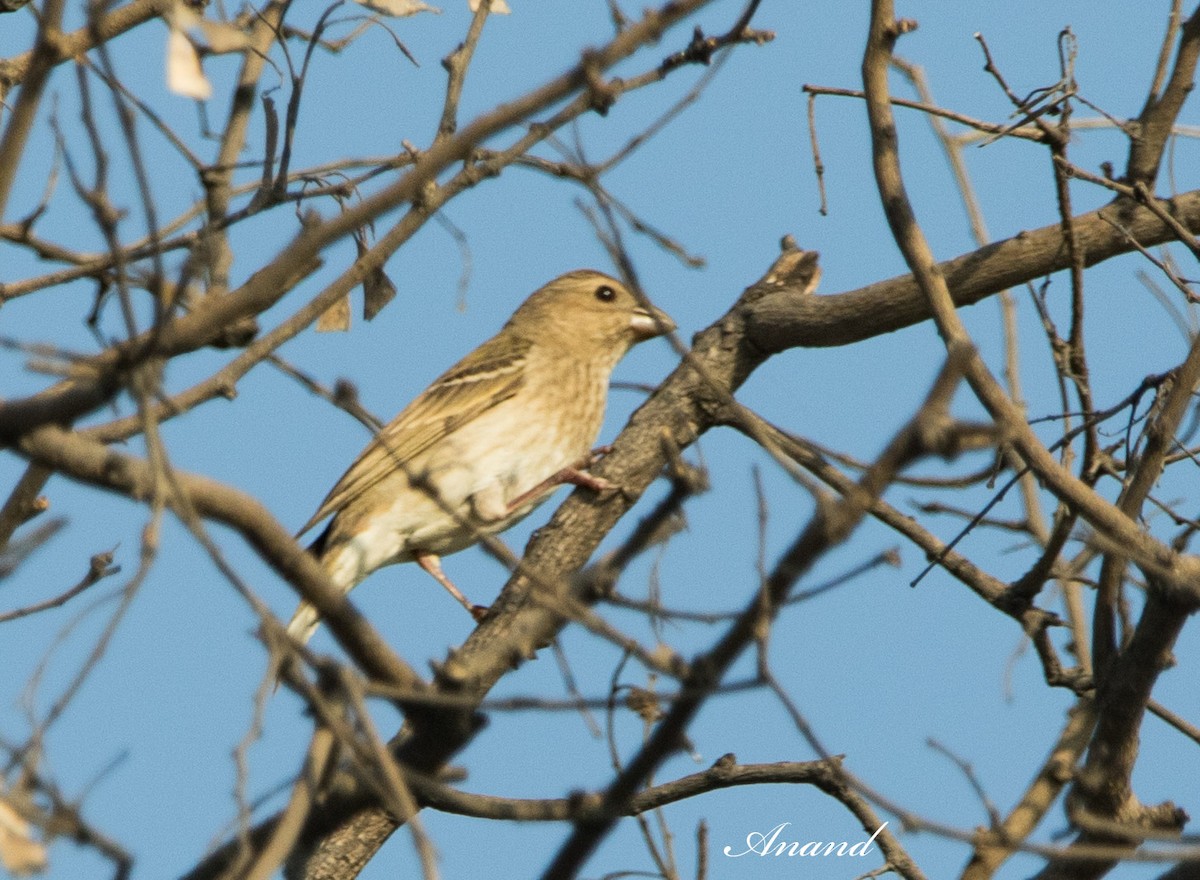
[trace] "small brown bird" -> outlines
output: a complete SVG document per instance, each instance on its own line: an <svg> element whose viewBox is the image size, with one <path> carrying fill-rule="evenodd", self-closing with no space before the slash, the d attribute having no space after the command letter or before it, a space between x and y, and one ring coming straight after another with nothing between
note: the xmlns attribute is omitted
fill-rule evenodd
<svg viewBox="0 0 1200 880"><path fill-rule="evenodd" d="M603 419L610 374L617 363L634 344L669 332L675 325L665 313L641 303L620 281L596 271L580 270L558 277L531 295L498 333L445 373L377 434L327 496L300 535L332 514L329 524L310 548L336 585L347 592L380 567L415 560L479 620L486 609L471 604L441 570L440 559L519 522L564 482L602 490L610 485L586 472ZM287 629L302 644L317 629L317 610L302 601Z"/></svg>

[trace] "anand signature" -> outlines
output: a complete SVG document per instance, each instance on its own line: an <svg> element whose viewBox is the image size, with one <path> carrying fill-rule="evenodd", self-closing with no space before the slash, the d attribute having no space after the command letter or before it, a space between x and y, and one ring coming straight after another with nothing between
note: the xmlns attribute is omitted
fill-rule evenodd
<svg viewBox="0 0 1200 880"><path fill-rule="evenodd" d="M745 848L737 852L733 846L725 846L723 852L726 857L735 858L751 855L765 856L852 857L864 857L873 851L872 844L888 823L884 822L868 839L852 843L845 841L789 841L780 837L791 822L782 822L766 833L755 831L749 832L746 837Z"/></svg>

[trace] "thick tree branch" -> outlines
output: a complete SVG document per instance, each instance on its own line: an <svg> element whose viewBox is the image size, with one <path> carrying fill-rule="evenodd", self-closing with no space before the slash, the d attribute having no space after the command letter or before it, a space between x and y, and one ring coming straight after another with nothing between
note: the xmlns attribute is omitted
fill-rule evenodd
<svg viewBox="0 0 1200 880"><path fill-rule="evenodd" d="M926 321L933 314L913 274L888 279L844 294L806 298L779 296L759 304L750 317L750 330L755 342L769 354L795 347L818 347L846 345ZM955 306L960 307L980 302L1003 290L1067 269L1070 265L1059 222L1004 239L936 265L939 273L944 277ZM1145 246L1173 241L1176 235L1147 209L1124 202L1075 216L1073 226L1088 267L1134 249L1122 232L1103 218L1117 220L1130 235ZM1158 203L1193 232L1200 232L1200 189Z"/></svg>

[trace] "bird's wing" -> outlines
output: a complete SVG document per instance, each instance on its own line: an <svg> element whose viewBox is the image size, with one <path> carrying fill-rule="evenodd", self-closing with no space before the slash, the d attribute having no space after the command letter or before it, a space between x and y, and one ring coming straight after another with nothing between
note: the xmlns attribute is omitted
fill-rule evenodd
<svg viewBox="0 0 1200 880"><path fill-rule="evenodd" d="M499 335L486 342L440 377L376 435L330 492L317 511L297 535L303 534L324 518L344 508L388 476L442 439L503 401L515 395L524 381L524 366L530 345L529 340Z"/></svg>

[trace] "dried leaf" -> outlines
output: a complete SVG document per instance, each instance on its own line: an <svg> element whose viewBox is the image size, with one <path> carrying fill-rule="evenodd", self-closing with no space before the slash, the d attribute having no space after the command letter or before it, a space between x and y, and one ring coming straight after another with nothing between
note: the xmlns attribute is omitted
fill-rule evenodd
<svg viewBox="0 0 1200 880"><path fill-rule="evenodd" d="M205 100L211 96L212 86L204 75L198 54L190 39L182 31L173 27L169 30L167 50L167 87L177 94L199 100Z"/></svg>
<svg viewBox="0 0 1200 880"><path fill-rule="evenodd" d="M316 327L318 332L346 331L350 328L351 318L349 297L344 297L334 304L318 317Z"/></svg>
<svg viewBox="0 0 1200 880"><path fill-rule="evenodd" d="M23 876L44 871L48 863L47 853L43 844L34 839L31 826L6 801L0 800L0 862L6 871L15 876Z"/></svg>
<svg viewBox="0 0 1200 880"><path fill-rule="evenodd" d="M493 14L510 14L511 10L506 1L507 0L492 0L490 11ZM469 0L469 8L471 12L476 12L480 4L481 0Z"/></svg>
<svg viewBox="0 0 1200 880"><path fill-rule="evenodd" d="M382 268L378 268L371 271L363 281L364 299L364 320L371 321L397 294L397 288Z"/></svg>
<svg viewBox="0 0 1200 880"><path fill-rule="evenodd" d="M440 14L441 10L436 7L430 6L420 0L355 0L360 4L373 11L395 17L407 17L423 12L428 12Z"/></svg>

